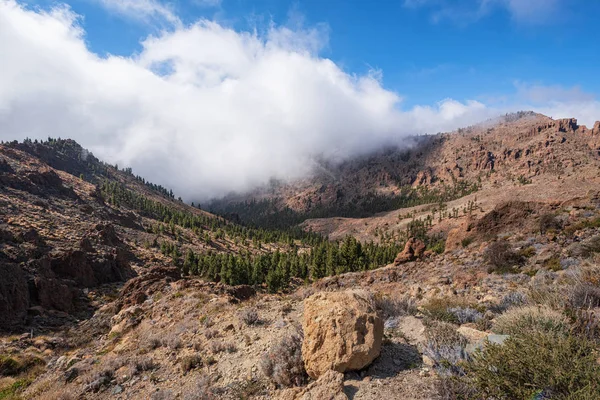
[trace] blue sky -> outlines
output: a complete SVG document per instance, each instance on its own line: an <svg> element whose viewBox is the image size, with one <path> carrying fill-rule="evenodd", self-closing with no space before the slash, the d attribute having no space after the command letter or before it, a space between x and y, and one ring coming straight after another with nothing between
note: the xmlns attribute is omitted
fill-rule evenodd
<svg viewBox="0 0 600 400"><path fill-rule="evenodd" d="M459 100L474 99L489 102L503 101L519 93L519 88L543 85L567 90L577 87L595 97L600 91L600 81L597 73L600 62L600 42L597 38L597 17L600 13L600 2L580 0L461 0L387 0L376 2L361 0L316 0L294 1L272 0L193 0L160 3L185 24L191 24L200 19L210 19L237 30L266 29L270 23L322 27L328 37L320 55L331 59L347 72L361 74L373 68L381 70L385 87L400 94L406 106L435 102L449 97ZM85 30L89 48L99 54L111 53L126 56L141 49L140 41L162 29L170 29L172 25L157 13L146 15L138 11L120 12L107 4L114 0L76 0L67 2L75 12L83 16L82 25ZM45 8L56 3L41 1L36 3Z"/></svg>
<svg viewBox="0 0 600 400"><path fill-rule="evenodd" d="M533 110L555 118L575 117L588 126L600 119L600 85L597 75L600 56L597 28L600 2L579 0L415 0L358 1L194 0L72 0L67 2L40 0L0 0L0 140L70 136L108 162L131 166L137 174L174 189L185 198L198 200L251 189L272 179L292 179L307 176L318 157L341 160L392 144L410 146L411 135L449 131L514 111Z"/></svg>

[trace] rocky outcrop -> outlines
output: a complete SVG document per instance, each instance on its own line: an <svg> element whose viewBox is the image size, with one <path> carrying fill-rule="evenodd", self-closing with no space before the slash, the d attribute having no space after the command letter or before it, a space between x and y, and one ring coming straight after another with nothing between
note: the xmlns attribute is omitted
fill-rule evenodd
<svg viewBox="0 0 600 400"><path fill-rule="evenodd" d="M181 278L181 273L177 268L161 267L151 267L147 273L129 280L124 286L117 304L118 309L141 304L150 296L154 293L163 289L168 284Z"/></svg>
<svg viewBox="0 0 600 400"><path fill-rule="evenodd" d="M407 242L402 252L398 254L394 261L394 265L399 265L408 262L413 261L423 256L426 246L420 239L410 238Z"/></svg>
<svg viewBox="0 0 600 400"><path fill-rule="evenodd" d="M0 329L10 329L24 322L26 318L29 305L29 298L28 285L25 273L20 266L10 263L0 263Z"/></svg>
<svg viewBox="0 0 600 400"><path fill-rule="evenodd" d="M575 132L579 127L577 121L577 119L573 118L566 118L564 119L559 119L555 121L557 131L566 133L567 132Z"/></svg>
<svg viewBox="0 0 600 400"><path fill-rule="evenodd" d="M359 290L351 290L343 292L319 293L305 299L303 321L304 341L302 347L302 354L306 370L311 377L316 379L331 370L339 372L362 369L370 364L380 353L383 334L383 321L377 313L371 296L368 292Z"/></svg>
<svg viewBox="0 0 600 400"><path fill-rule="evenodd" d="M311 383L305 388L295 388L284 390L278 398L280 400L347 400L348 398L344 391L344 375L339 372L329 370L319 377L317 381Z"/></svg>
<svg viewBox="0 0 600 400"><path fill-rule="evenodd" d="M470 234L468 230L470 224L469 221L465 221L458 226L450 230L447 237L445 245L445 252L448 253L463 247L465 243L467 243Z"/></svg>

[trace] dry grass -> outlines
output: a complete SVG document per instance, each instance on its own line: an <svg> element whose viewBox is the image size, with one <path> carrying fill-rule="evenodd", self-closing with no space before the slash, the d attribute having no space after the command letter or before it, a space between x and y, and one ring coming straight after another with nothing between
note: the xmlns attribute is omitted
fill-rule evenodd
<svg viewBox="0 0 600 400"><path fill-rule="evenodd" d="M568 334L570 327L570 320L563 314L547 306L526 306L520 307L512 308L497 318L492 329L495 333L512 335L535 331L553 333Z"/></svg>

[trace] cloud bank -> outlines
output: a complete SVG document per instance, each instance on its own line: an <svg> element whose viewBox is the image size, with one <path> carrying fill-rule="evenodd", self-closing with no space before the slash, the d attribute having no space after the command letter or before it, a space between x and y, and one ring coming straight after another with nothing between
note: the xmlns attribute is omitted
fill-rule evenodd
<svg viewBox="0 0 600 400"><path fill-rule="evenodd" d="M2 59L0 78L0 138L4 140L56 137L73 138L106 161L132 167L134 172L170 188L188 200L206 199L236 191L248 190L273 178L286 179L301 177L312 169L312 160L317 156L338 159L360 154L390 143L401 143L410 134L444 131L471 124L498 114L505 109L489 107L477 101L460 102L448 99L432 106L420 106L403 111L400 96L382 87L381 74L377 70L365 75L351 75L318 53L326 40L321 29L273 26L264 34L229 29L211 21L202 20L188 26L178 26L145 39L140 52L127 57L99 56L88 49L79 19L66 5L46 11L28 9L12 0L0 0L0 52ZM172 15L168 9L149 8L149 14ZM596 103L589 112L600 110Z"/></svg>

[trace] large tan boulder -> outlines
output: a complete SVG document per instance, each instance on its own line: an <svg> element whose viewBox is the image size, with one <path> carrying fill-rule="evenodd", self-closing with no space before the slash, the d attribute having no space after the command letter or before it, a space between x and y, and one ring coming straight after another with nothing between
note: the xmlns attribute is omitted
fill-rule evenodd
<svg viewBox="0 0 600 400"><path fill-rule="evenodd" d="M377 313L371 296L368 292L360 290L351 290L342 292L318 293L305 300L303 321L304 339L302 349L302 355L307 373L313 378L317 378L330 370L341 372L361 369L367 366L379 355L383 336L383 322Z"/></svg>

